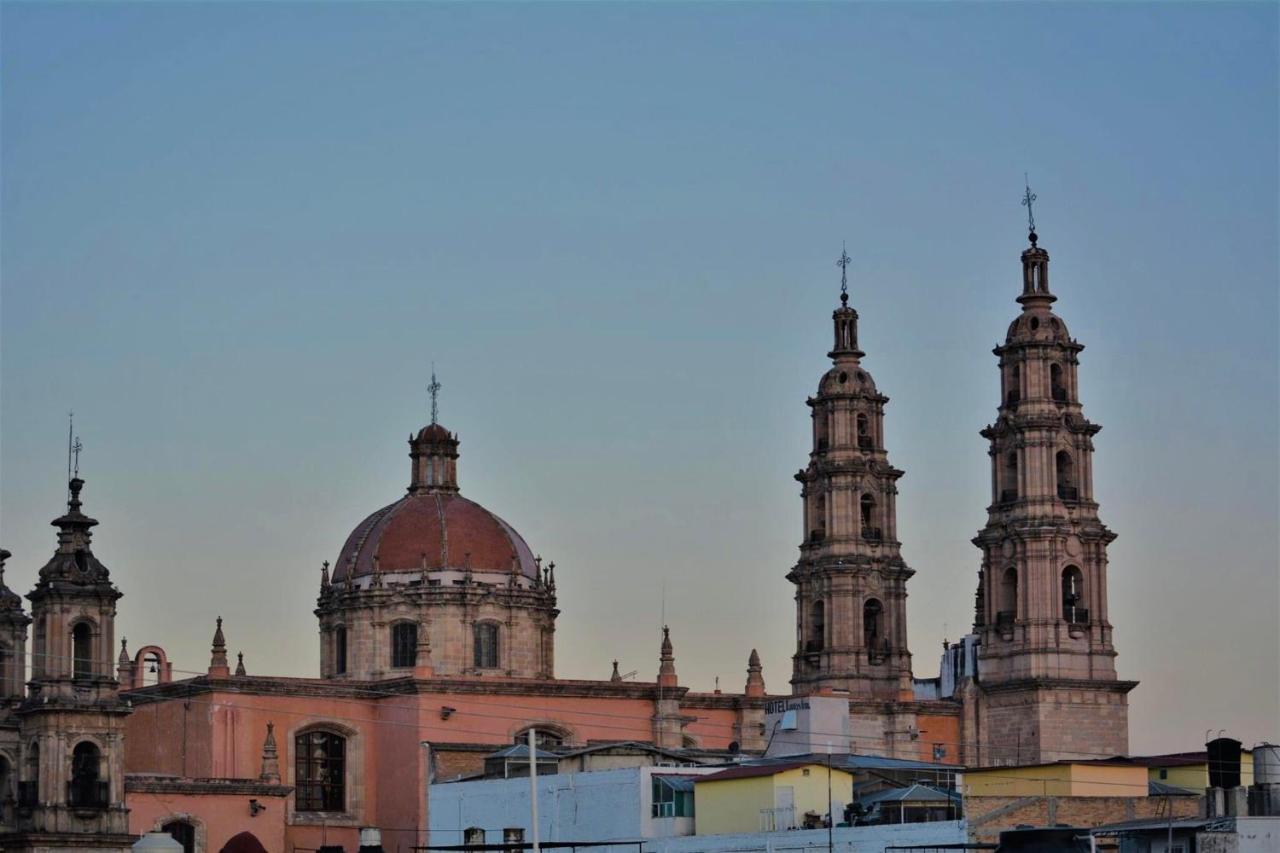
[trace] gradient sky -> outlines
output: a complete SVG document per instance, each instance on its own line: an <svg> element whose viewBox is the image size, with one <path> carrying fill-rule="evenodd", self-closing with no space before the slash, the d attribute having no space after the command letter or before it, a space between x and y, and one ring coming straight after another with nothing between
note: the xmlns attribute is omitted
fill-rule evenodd
<svg viewBox="0 0 1280 853"><path fill-rule="evenodd" d="M1277 7L1273 4L861 5L6 4L1 7L3 93L0 349L0 543L13 552L7 582L25 592L51 551L65 488L66 410L76 410L96 548L122 590L118 634L166 647L179 670L204 670L216 614L252 673L315 675L318 569L365 514L403 494L409 471L405 438L429 419L426 389L432 360L442 378L441 421L460 433L462 491L504 517L559 568L558 674L605 678L612 660L654 678L664 594L682 684L740 690L749 649L759 647L769 688L786 691L794 636L790 569L802 534L796 471L807 462L808 396L825 368L841 241L848 241L866 365L890 399L885 440L902 479L898 528L911 566L909 629L917 676L936 675L941 643L969 627L990 476L981 428L994 418L999 390L993 347L1018 309L1024 170L1030 173L1061 315L1082 344L1081 390L1087 416L1101 424L1094 474L1103 518L1120 536L1110 550L1110 600L1121 676L1142 680L1130 699L1134 751L1194 749L1210 727L1249 742L1280 737L1278 680Z"/></svg>

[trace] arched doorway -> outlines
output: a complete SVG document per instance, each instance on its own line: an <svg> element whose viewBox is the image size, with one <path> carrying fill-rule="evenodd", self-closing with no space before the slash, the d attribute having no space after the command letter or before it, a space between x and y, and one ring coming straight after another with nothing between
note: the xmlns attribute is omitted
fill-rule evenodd
<svg viewBox="0 0 1280 853"><path fill-rule="evenodd" d="M221 849L220 853L268 853L260 842L251 832L241 832L229 840Z"/></svg>

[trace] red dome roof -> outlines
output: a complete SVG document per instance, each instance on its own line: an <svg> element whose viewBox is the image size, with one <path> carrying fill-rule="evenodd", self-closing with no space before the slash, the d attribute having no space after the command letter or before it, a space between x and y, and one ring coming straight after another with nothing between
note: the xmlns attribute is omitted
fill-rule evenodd
<svg viewBox="0 0 1280 853"><path fill-rule="evenodd" d="M521 536L507 523L481 506L453 492L422 492L409 495L369 516L347 538L334 569L334 582L372 574L375 556L381 573L470 568L472 572L511 573L513 569L530 578L539 576L533 554Z"/></svg>

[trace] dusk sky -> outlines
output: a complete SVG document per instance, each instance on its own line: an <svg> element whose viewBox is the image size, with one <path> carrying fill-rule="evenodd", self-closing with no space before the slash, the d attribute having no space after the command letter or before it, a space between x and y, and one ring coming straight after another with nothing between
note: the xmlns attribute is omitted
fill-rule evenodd
<svg viewBox="0 0 1280 853"><path fill-rule="evenodd" d="M769 690L786 693L795 638L793 589L785 579L803 534L797 472L810 450L807 399L825 368L844 240L867 368L889 398L885 441L901 479L898 530L910 566L909 637L917 677L935 676L942 643L969 630L990 484L984 427L1000 402L994 346L1018 311L1026 171L1061 315L1082 344L1080 389L1086 415L1101 425L1094 468L1101 518L1120 536L1109 550L1109 593L1120 677L1142 681L1130 696L1133 752L1192 750L1219 728L1247 743L1280 737L1278 348L1277 15L1276 4L193 4L5 4L0 6L2 95L0 262L0 544L12 552L5 580L24 594L51 553L65 494L67 410L75 410L96 550L123 593L116 633L167 649L177 671L205 671L216 615L252 674L317 675L315 600L321 568L361 518L402 495L409 478L406 437L430 419L427 387L433 361L441 379L440 420L461 436L461 492L504 518L558 568L557 675L604 679L612 661L654 679L664 606L682 685L741 691L749 650L759 648Z"/></svg>

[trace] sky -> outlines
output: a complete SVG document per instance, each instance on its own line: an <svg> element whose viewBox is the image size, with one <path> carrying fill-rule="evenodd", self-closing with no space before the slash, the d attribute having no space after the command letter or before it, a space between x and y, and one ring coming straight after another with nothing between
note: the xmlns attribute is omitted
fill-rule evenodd
<svg viewBox="0 0 1280 853"><path fill-rule="evenodd" d="M1141 681L1130 697L1133 751L1195 750L1209 728L1252 742L1280 738L1278 346L1277 7L1273 4L811 4L5 3L0 13L0 543L11 552L6 581L25 593L51 552L65 495L67 412L74 409L96 549L122 592L116 633L165 647L178 671L204 671L216 615L252 674L316 675L318 572L364 515L400 496L408 482L407 436L428 421L431 364L441 377L440 420L461 436L461 491L511 522L558 570L557 675L606 678L612 660L653 680L662 621L670 623L681 684L740 691L750 649L759 648L769 690L786 692L795 632L790 570L803 532L796 471L806 464L811 432L805 400L824 371L844 240L867 366L888 397L885 444L901 469L898 528L910 566L909 637L917 677L935 676L942 643L969 630L990 481L983 428L1000 400L994 347L1018 310L1024 172L1031 176L1041 245L1051 253L1057 310L1081 344L1080 395L1096 423L1095 488L1103 520L1120 536L1109 550L1110 609L1121 677Z"/></svg>

